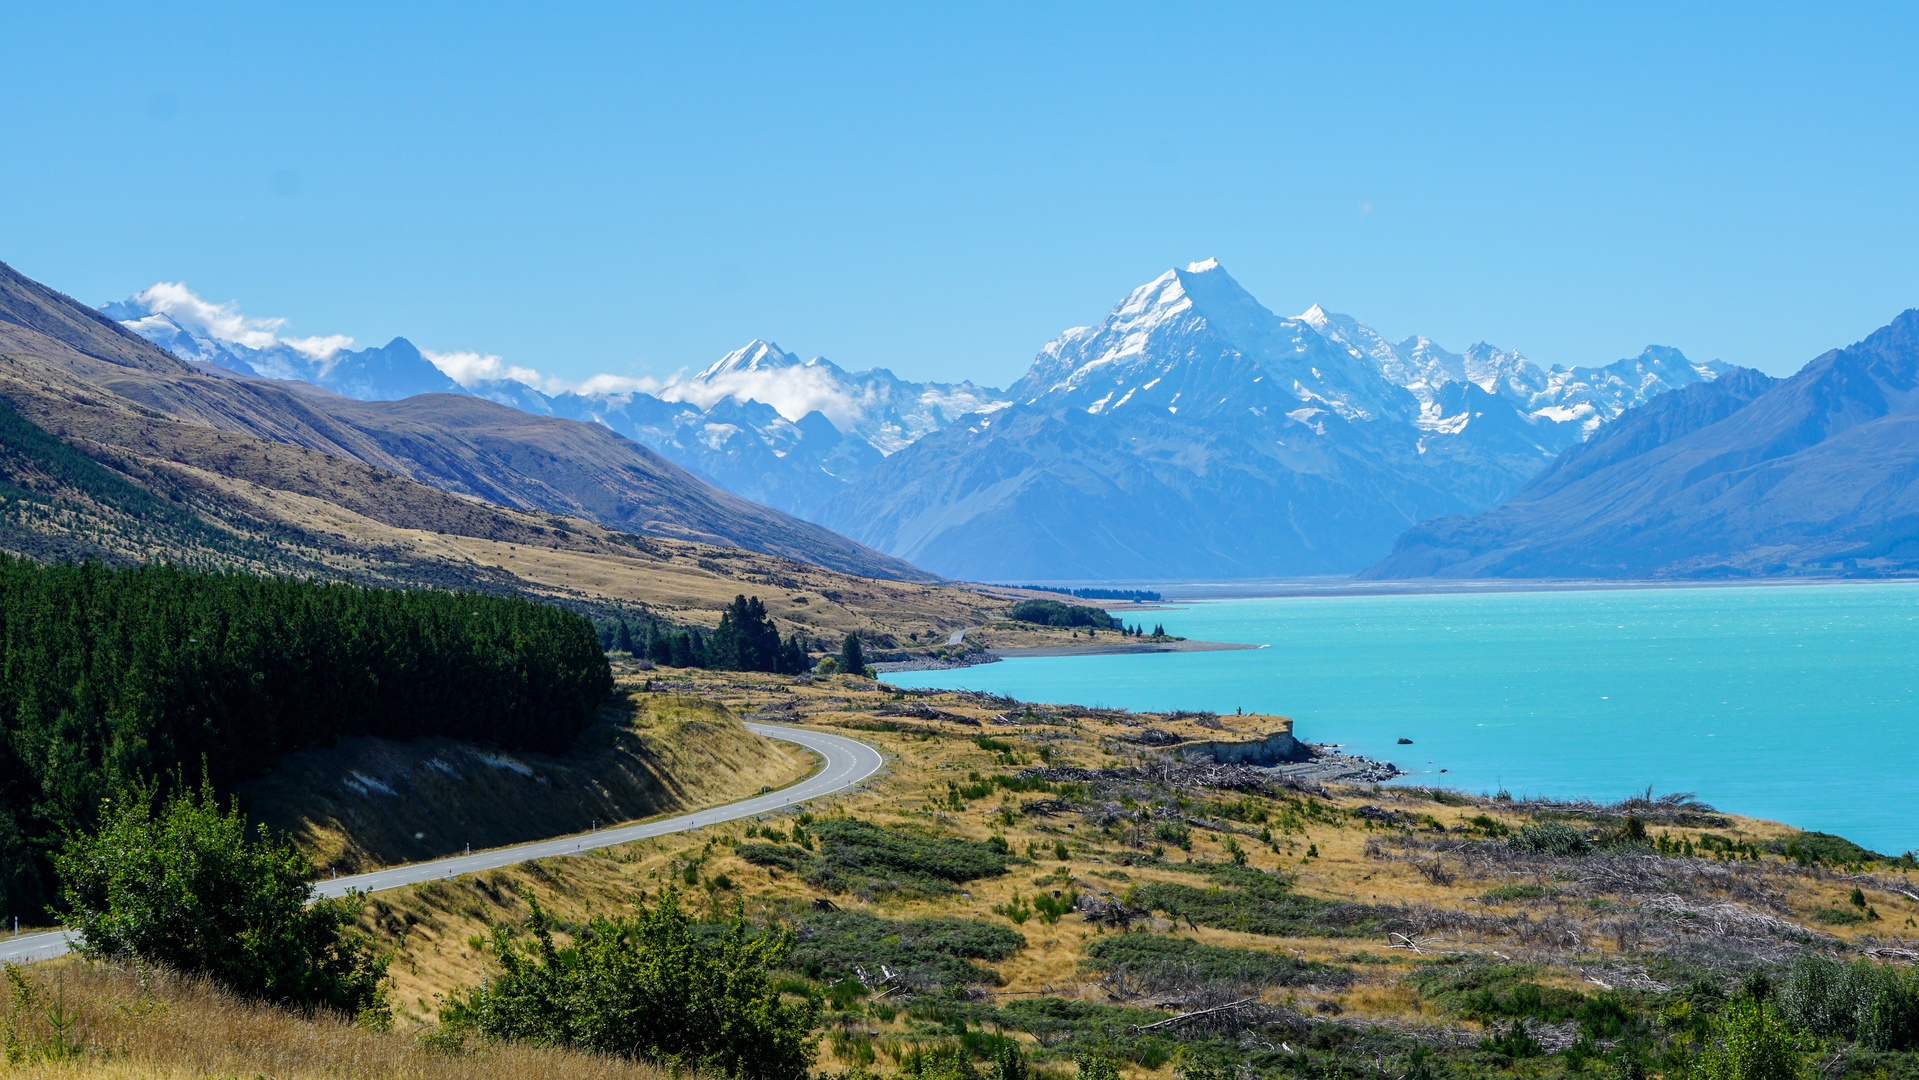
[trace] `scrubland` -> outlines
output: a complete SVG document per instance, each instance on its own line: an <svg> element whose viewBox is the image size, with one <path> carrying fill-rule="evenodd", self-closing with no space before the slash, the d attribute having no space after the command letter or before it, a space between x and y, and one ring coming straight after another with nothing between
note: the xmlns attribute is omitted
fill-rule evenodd
<svg viewBox="0 0 1919 1080"><path fill-rule="evenodd" d="M1712 1019L1755 988L1789 1004L1809 962L1902 966L1919 957L1919 900L1910 859L1883 859L1841 840L1718 811L1691 797L1646 795L1609 806L1396 786L1326 788L1186 756L1181 745L1256 739L1291 723L1281 716L1154 715L1026 703L972 693L904 692L848 676L804 678L627 667L618 676L642 718L703 701L713 724L739 717L835 730L883 748L889 768L866 788L780 814L371 896L362 923L392 948L393 1033L350 1032L367 1047L430 1047L444 1000L492 970L490 928L524 924L534 898L568 931L676 889L706 918L793 929L786 990L829 1002L819 1064L825 1072L916 1072L931 1048L954 1048L985 1063L1010 1041L1044 1074L1067 1075L1085 1055L1107 1056L1136 1077L1249 1071L1305 1075L1577 1075L1599 1066L1678 1076L1713 1038ZM1828 1075L1899 1075L1910 1054L1875 1051L1844 1027L1820 1042ZM531 1052L488 1047L432 1066L510 1071ZM70 965L76 986L106 986L119 977ZM199 1075L178 1056L153 1075ZM366 1075L416 1075L397 1063ZM134 1060L99 1056L101 1070Z"/></svg>

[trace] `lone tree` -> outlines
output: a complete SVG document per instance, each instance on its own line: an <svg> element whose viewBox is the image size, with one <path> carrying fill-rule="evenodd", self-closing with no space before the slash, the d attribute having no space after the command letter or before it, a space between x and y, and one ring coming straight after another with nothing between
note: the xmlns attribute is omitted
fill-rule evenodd
<svg viewBox="0 0 1919 1080"><path fill-rule="evenodd" d="M843 640L839 660L841 670L854 675L864 675L867 666L864 658L862 646L856 633L848 632Z"/></svg>
<svg viewBox="0 0 1919 1080"><path fill-rule="evenodd" d="M636 919L597 917L566 947L554 945L550 917L529 897L531 941L518 941L502 928L495 929L494 944L502 969L499 975L447 1004L442 1020L455 1031L472 1030L490 1038L564 1044L706 1074L721 1074L741 1080L806 1080L815 1055L820 1006L817 997L786 1003L772 977L793 945L789 933L753 931L739 912L719 935L701 934L681 906L677 892L669 889L654 907L642 907Z"/></svg>
<svg viewBox="0 0 1919 1080"><path fill-rule="evenodd" d="M383 1021L387 1010L381 986L391 956L374 954L371 938L351 930L361 906L357 896L313 901L314 865L285 839L271 837L264 828L251 835L236 803L221 815L210 781L196 792L186 787L165 798L156 815L154 791L136 788L104 801L98 833L71 834L54 860L63 883L63 920L83 936L82 953L94 957L130 957L183 972L203 974L235 992L283 1004L330 1009Z"/></svg>

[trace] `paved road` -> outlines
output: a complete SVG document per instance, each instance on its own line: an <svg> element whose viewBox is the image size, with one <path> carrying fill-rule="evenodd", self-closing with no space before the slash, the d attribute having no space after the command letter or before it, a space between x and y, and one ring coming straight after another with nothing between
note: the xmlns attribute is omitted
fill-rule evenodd
<svg viewBox="0 0 1919 1080"><path fill-rule="evenodd" d="M971 631L981 629L981 627L965 627L951 633L946 640L944 644L948 647L957 647L963 643L965 635Z"/></svg>
<svg viewBox="0 0 1919 1080"><path fill-rule="evenodd" d="M821 755L826 764L805 780L781 791L676 817L387 869L317 883L321 896L338 897L352 889L373 892L502 867L544 857L569 854L669 834L775 811L787 806L847 790L874 775L884 765L880 752L871 745L846 737L791 727L748 723L747 728L765 737L795 743ZM0 961L15 962L52 958L69 951L65 931L49 931L0 940Z"/></svg>

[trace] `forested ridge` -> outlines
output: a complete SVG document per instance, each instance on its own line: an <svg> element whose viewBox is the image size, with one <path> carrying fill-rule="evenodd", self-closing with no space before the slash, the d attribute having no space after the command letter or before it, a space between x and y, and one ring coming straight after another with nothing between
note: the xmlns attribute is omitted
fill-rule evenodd
<svg viewBox="0 0 1919 1080"><path fill-rule="evenodd" d="M206 775L223 791L235 779L261 770L276 755L358 734L405 740L434 735L524 749L560 750L591 722L612 688L611 673L591 623L581 615L519 599L452 592L374 589L355 585L152 566L120 569L90 564L47 565L0 556L0 875L8 911L32 919L52 893L46 853L65 829L90 826L102 798L129 782Z"/></svg>

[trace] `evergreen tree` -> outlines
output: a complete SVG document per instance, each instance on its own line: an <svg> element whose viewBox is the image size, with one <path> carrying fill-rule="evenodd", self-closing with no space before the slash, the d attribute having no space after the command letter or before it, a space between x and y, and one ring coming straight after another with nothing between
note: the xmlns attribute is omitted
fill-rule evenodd
<svg viewBox="0 0 1919 1080"><path fill-rule="evenodd" d="M672 639L669 633L662 632L657 623L649 622L647 630L647 657L658 664L673 666L674 657Z"/></svg>
<svg viewBox="0 0 1919 1080"><path fill-rule="evenodd" d="M671 634L668 651L670 655L669 666L680 667L691 667L695 665L690 632L683 631Z"/></svg>
<svg viewBox="0 0 1919 1080"><path fill-rule="evenodd" d="M635 646L629 625L625 619L621 619L619 623L615 643L616 650L631 655L635 653Z"/></svg>
<svg viewBox="0 0 1919 1080"><path fill-rule="evenodd" d="M839 662L841 670L850 674L863 675L867 667L860 641L856 632L850 632L845 635L839 656Z"/></svg>

